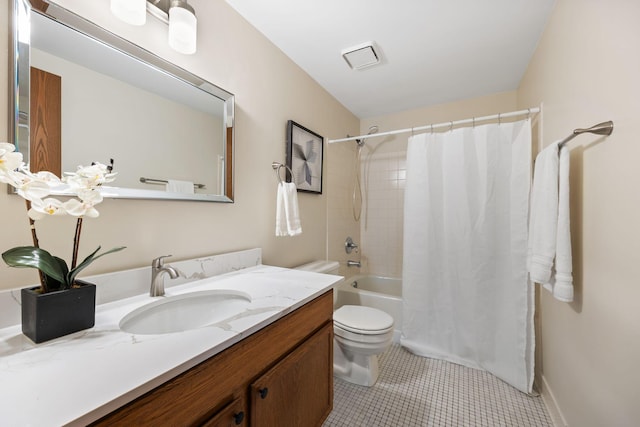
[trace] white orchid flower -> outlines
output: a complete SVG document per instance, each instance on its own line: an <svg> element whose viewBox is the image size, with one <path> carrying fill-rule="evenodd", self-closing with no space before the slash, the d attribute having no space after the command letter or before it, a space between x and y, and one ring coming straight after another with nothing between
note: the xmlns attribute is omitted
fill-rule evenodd
<svg viewBox="0 0 640 427"><path fill-rule="evenodd" d="M105 183L112 182L115 178L116 173L110 173L106 165L97 162L89 166L79 166L75 173L66 173L65 182L73 189L85 188L90 189L97 187Z"/></svg>
<svg viewBox="0 0 640 427"><path fill-rule="evenodd" d="M14 187L16 187L16 182L20 181L22 178L21 179L21 174L18 172L13 170L3 171L0 170L0 182L8 184Z"/></svg>
<svg viewBox="0 0 640 427"><path fill-rule="evenodd" d="M97 189L79 189L77 195L80 200L72 199L65 203L65 208L70 215L77 216L85 216L94 218L99 216L99 212L95 209L95 205L103 201L103 196Z"/></svg>
<svg viewBox="0 0 640 427"><path fill-rule="evenodd" d="M52 198L48 198L43 200L35 199L31 201L31 208L28 212L29 217L34 220L38 220L48 216L61 215L65 215L66 211L62 202L56 199Z"/></svg>
<svg viewBox="0 0 640 427"><path fill-rule="evenodd" d="M94 205L103 202L103 197L100 191L96 189L82 189L77 192L77 196L82 202Z"/></svg>
<svg viewBox="0 0 640 427"><path fill-rule="evenodd" d="M80 217L85 217L95 218L99 216L99 212L95 208L93 203L83 201L75 199L71 199L64 203L64 208L66 212L70 215Z"/></svg>
<svg viewBox="0 0 640 427"><path fill-rule="evenodd" d="M35 175L24 173L24 171L17 172L11 171L5 174L11 181L4 181L16 188L18 194L25 199L31 201L42 199L51 193L51 188L48 183L39 179Z"/></svg>
<svg viewBox="0 0 640 427"><path fill-rule="evenodd" d="M50 172L46 171L40 171L35 173L29 173L33 178L41 182L45 183L51 187L55 187L63 183L60 178L54 174Z"/></svg>
<svg viewBox="0 0 640 427"><path fill-rule="evenodd" d="M15 152L15 146L12 144L0 142L0 174L15 170L22 165L23 161L23 155L19 152Z"/></svg>

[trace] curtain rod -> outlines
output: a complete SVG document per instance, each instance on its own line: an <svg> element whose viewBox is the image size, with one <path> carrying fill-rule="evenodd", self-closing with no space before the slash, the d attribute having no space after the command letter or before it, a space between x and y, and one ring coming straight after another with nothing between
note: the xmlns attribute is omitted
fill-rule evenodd
<svg viewBox="0 0 640 427"><path fill-rule="evenodd" d="M365 138L371 138L397 134L436 129L440 128L451 127L458 125L469 124L476 124L476 122L507 118L538 113L541 111L541 107L533 107L523 110L486 116L447 122L423 126L401 129L367 135L363 135L350 137L339 139L328 140L328 143L333 143L342 142Z"/></svg>

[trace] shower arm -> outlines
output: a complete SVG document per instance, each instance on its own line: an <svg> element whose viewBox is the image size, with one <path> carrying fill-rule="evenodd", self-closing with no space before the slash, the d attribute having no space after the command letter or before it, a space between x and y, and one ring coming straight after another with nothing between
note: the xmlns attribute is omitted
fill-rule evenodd
<svg viewBox="0 0 640 427"><path fill-rule="evenodd" d="M585 129L581 128L575 129L572 134L560 142L558 144L559 149L568 142L577 136L584 133L590 133L600 135L604 135L609 136L613 131L613 121L606 121Z"/></svg>

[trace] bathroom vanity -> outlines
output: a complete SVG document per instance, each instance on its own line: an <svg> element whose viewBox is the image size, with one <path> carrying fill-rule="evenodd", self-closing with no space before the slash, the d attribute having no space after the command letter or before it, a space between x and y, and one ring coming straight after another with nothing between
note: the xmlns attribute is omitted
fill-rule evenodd
<svg viewBox="0 0 640 427"><path fill-rule="evenodd" d="M13 323L5 317L19 312L19 291L0 291L0 424L13 426L32 425L108 425L307 426L320 425L332 409L333 286L343 278L336 276L262 265L259 249L170 264L180 272L180 280L165 280L166 297L149 297L150 268L145 268L88 278L98 285L96 324L93 328L36 345L21 333L19 319ZM250 299L241 309L212 324L172 333L130 333L120 329L121 321L144 306L197 293L234 292Z"/></svg>
<svg viewBox="0 0 640 427"><path fill-rule="evenodd" d="M288 315L222 352L101 419L93 425L100 426L131 425L256 426L319 426L331 412L333 399L332 362L332 292L329 291Z"/></svg>

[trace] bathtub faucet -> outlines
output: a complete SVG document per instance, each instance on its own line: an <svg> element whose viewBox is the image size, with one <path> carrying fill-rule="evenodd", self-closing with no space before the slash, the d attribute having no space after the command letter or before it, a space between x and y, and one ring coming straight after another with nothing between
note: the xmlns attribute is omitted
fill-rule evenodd
<svg viewBox="0 0 640 427"><path fill-rule="evenodd" d="M361 262L359 261L348 260L347 262L347 266L350 267L356 267L361 268Z"/></svg>

